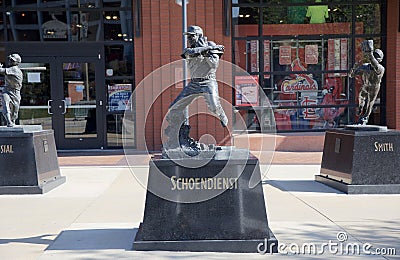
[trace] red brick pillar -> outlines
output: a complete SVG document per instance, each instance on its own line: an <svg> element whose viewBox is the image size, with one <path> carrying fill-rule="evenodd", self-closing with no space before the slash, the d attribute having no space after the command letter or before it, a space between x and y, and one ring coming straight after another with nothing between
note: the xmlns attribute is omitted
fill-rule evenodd
<svg viewBox="0 0 400 260"><path fill-rule="evenodd" d="M147 1L141 0L141 36L134 39L135 62L135 85L138 86L141 81L154 70L173 61L180 60L182 36L182 16L181 7L177 5L175 0L157 0ZM147 144L147 150L160 150L161 146L161 126L162 120L168 111L168 107L181 90L172 86L159 97L154 104L149 104L161 90L161 86L156 83L161 79L153 78L153 84L147 86L136 94L136 124L137 150L143 150ZM223 0L203 0L201 1L190 1L187 7L188 21L188 25L198 25L202 27L208 39L225 46L226 51L222 59L228 61L232 61L231 50L231 38L223 35ZM195 116L190 119L190 123L193 127L193 132L191 135L196 138L205 133L213 135L217 140L217 142L222 140L226 135L228 131L222 129L216 119L202 116ZM222 87L220 83L220 96L225 99L231 101L231 97L232 93L229 87ZM144 110L147 106L152 106L149 115L145 119ZM145 130L141 127L146 124Z"/></svg>
<svg viewBox="0 0 400 260"><path fill-rule="evenodd" d="M399 1L387 1L388 4L387 9L387 50L385 54L386 62L386 87L387 91L386 98L386 104L387 124L389 128L394 129L400 130L400 49L399 6Z"/></svg>

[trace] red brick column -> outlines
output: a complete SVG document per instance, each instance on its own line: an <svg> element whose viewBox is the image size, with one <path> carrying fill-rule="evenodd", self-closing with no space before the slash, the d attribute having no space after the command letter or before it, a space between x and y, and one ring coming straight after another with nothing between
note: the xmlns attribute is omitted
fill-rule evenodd
<svg viewBox="0 0 400 260"><path fill-rule="evenodd" d="M387 9L387 50L385 54L386 62L386 86L387 92L386 97L387 103L386 105L387 121L388 128L400 130L400 49L399 16L399 1L387 1L388 4Z"/></svg>
<svg viewBox="0 0 400 260"><path fill-rule="evenodd" d="M173 61L179 60L182 49L182 18L181 7L175 3L175 0L152 0L152 1L141 1L141 19L142 25L140 37L135 37L134 41L135 61L135 85L137 86L145 77L158 68ZM138 150L143 150L146 144L148 150L160 150L161 146L161 124L171 102L181 91L173 86L161 95L151 107L149 115L145 118L144 109L162 89L157 83L160 79L154 77L152 86L145 86L144 90L138 92L136 96L136 128L137 146ZM225 45L226 51L222 59L228 61L232 61L231 50L231 38L223 35L223 0L203 0L201 1L190 1L187 7L188 21L188 25L195 24L201 26L209 40L212 40L219 44ZM198 139L201 134L207 133L216 137L217 141L221 141L228 132L222 129L219 123L214 117L195 116L190 119L190 123L193 127L193 137ZM225 99L231 101L231 91L226 87L222 88L220 83L220 96ZM141 126L146 123L145 131Z"/></svg>

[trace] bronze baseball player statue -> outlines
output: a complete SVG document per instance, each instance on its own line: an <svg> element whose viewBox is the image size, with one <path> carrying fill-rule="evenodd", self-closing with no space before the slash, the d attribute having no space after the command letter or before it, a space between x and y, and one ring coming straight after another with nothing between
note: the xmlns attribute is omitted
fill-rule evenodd
<svg viewBox="0 0 400 260"><path fill-rule="evenodd" d="M360 64L356 63L352 69L349 76L352 78L356 75L361 75L362 77L363 85L359 93L358 102L359 100L358 106L359 124L366 125L373 108L373 106L379 93L382 78L386 69L380 64L382 61L384 56L383 52L379 49L374 49L373 44L373 40L367 40L362 42L361 47L364 54L368 60L368 63Z"/></svg>
<svg viewBox="0 0 400 260"><path fill-rule="evenodd" d="M1 63L0 66L0 73L5 75L5 87L2 94L2 113L5 118L7 123L7 127L14 127L17 119L20 105L21 98L20 91L22 87L23 74L21 70L18 66L21 62L21 57L17 54L12 54L8 56L8 67L3 68Z"/></svg>
<svg viewBox="0 0 400 260"><path fill-rule="evenodd" d="M227 127L228 119L220 103L218 89L218 85L216 79L216 73L219 63L220 58L224 51L224 45L217 45L211 41L207 41L207 39L203 34L202 28L194 25L189 27L186 33L188 40L189 47L185 49L181 56L187 63L191 78L189 83L183 89L177 98L171 104L166 119L169 125L165 130L165 133L168 138L166 145L164 145L163 149L171 149L180 148L184 150L187 154L196 155L201 149L200 145L189 136L190 126L187 124L184 112L185 108L195 99L201 96L204 97L209 110L219 118L223 127Z"/></svg>

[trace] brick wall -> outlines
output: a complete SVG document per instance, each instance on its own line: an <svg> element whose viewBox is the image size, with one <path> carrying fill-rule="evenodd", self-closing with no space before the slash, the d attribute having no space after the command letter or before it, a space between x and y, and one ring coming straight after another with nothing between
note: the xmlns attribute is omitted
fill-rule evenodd
<svg viewBox="0 0 400 260"><path fill-rule="evenodd" d="M400 130L400 61L400 44L399 21L400 18L399 13L399 1L387 1L388 5L387 24L387 50L385 55L386 59L386 85L387 91L386 101L387 103L386 108L387 118L387 124L389 128L394 129Z"/></svg>
<svg viewBox="0 0 400 260"><path fill-rule="evenodd" d="M175 0L154 0L141 2L141 36L134 39L135 62L135 82L138 89L136 93L136 126L137 148L142 151L147 144L147 150L161 150L161 123L168 110L168 107L181 90L173 85L163 92L161 88L160 80L172 82L168 73L151 73L162 66L178 60L182 51L182 14L181 7L175 3ZM222 59L231 62L231 38L223 35L223 0L203 0L201 1L190 1L187 7L188 25L196 24L202 27L206 36L217 43L225 45L226 51ZM215 137L219 143L229 133L221 127L218 120L210 116L197 115L190 118L190 124L192 128L191 136L197 139L204 134L209 134ZM230 88L219 84L220 97L231 101L232 93ZM201 101L196 105L201 112L205 103ZM147 108L150 112L145 116ZM146 78L145 84L141 81Z"/></svg>

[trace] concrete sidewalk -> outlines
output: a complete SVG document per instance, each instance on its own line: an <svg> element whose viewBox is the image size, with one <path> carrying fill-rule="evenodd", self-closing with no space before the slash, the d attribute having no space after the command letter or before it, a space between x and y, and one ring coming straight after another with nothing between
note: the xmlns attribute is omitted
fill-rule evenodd
<svg viewBox="0 0 400 260"><path fill-rule="evenodd" d="M314 175L319 173L320 166L316 164L301 165L275 164L269 167L263 167L263 185L270 227L282 245L280 254L269 255L253 254L170 252L140 252L131 250L133 239L143 216L145 197L145 183L140 184L133 175L146 177L148 170L146 162L130 167L123 163L119 157L107 157L115 163L107 163L106 159L96 158L98 163L87 163L82 166L69 166L66 159L60 158L62 175L67 177L66 183L44 195L0 195L1 220L0 225L0 259L173 259L237 259L294 258L311 259L395 259L396 256L365 255L363 247L374 253L377 249L388 252L395 249L400 259L400 195L347 195L314 181ZM284 255L311 244L315 245L324 255L300 254L290 256ZM361 256L350 249L345 250L348 245L359 246ZM96 161L94 158L79 158L84 161ZM78 158L70 157L70 162L78 162ZM138 162L145 162L145 158L138 156ZM331 248L322 245L331 241ZM339 242L337 237L338 233L343 242Z"/></svg>

